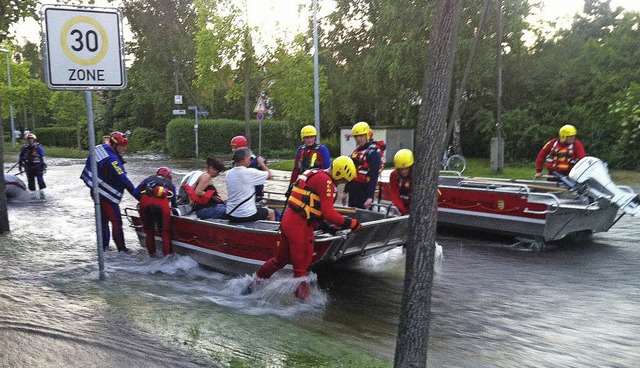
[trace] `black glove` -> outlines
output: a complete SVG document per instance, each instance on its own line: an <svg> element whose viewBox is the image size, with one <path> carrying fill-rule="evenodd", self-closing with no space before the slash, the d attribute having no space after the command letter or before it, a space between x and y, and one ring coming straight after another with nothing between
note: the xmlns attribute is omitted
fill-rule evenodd
<svg viewBox="0 0 640 368"><path fill-rule="evenodd" d="M342 226L342 229L350 229L354 232L356 232L362 229L362 226L358 220L347 217L345 217L345 220Z"/></svg>
<svg viewBox="0 0 640 368"><path fill-rule="evenodd" d="M337 231L341 230L340 229L326 222L322 222L320 226L319 227L320 230L326 233L328 233L332 235L336 235Z"/></svg>

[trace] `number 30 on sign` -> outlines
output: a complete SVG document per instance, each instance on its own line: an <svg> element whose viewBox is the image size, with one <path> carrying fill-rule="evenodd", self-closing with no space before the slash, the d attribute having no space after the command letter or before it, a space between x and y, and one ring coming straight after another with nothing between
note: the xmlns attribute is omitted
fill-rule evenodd
<svg viewBox="0 0 640 368"><path fill-rule="evenodd" d="M124 64L124 52L122 38L122 18L120 12L114 8L85 7L81 6L75 7L67 6L45 5L42 10L45 58L45 69L47 85L52 89L71 90L114 89L121 89L126 87L126 72Z"/></svg>

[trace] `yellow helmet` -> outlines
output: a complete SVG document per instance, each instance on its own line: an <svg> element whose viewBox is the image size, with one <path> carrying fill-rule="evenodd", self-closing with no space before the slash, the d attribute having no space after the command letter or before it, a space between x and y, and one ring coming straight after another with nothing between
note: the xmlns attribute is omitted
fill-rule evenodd
<svg viewBox="0 0 640 368"><path fill-rule="evenodd" d="M346 156L338 156L332 163L332 176L334 180L344 179L349 182L355 178L356 174L356 170L355 165L350 157Z"/></svg>
<svg viewBox="0 0 640 368"><path fill-rule="evenodd" d="M365 136L369 137L370 130L370 126L365 122L357 122L352 128L352 136L363 135L367 135Z"/></svg>
<svg viewBox="0 0 640 368"><path fill-rule="evenodd" d="M411 150L407 149L400 149L394 156L394 164L396 169L402 169L411 167L414 163L414 156Z"/></svg>
<svg viewBox="0 0 640 368"><path fill-rule="evenodd" d="M315 127L311 125L305 125L301 130L301 139L303 139L306 137L317 136L317 131Z"/></svg>
<svg viewBox="0 0 640 368"><path fill-rule="evenodd" d="M577 131L575 127L572 125L565 125L559 129L559 137L561 142L565 142L567 138L568 137L577 135Z"/></svg>

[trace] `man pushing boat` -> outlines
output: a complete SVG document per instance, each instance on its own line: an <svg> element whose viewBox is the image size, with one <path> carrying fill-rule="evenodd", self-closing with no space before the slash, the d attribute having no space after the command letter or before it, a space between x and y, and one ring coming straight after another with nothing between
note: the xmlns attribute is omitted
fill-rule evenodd
<svg viewBox="0 0 640 368"><path fill-rule="evenodd" d="M295 278L302 278L308 275L308 269L312 261L314 246L314 230L327 222L343 229L350 229L355 232L363 228L358 220L340 215L334 208L334 202L336 194L336 186L349 182L356 176L356 168L351 158L342 155L334 160L328 169L314 169L308 170L299 176L287 201L288 209L284 213L280 226L283 237L283 243L279 248L277 254L262 265L255 274L251 282L243 291L243 295L249 294L261 280L270 278L276 271L282 268L287 264L292 264ZM310 296L310 289L308 284L304 279L298 286L295 292L296 297L302 301L306 301Z"/></svg>

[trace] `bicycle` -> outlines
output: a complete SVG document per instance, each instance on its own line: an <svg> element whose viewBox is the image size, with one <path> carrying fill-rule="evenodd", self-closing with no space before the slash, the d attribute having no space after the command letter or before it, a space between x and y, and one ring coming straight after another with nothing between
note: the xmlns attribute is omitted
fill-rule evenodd
<svg viewBox="0 0 640 368"><path fill-rule="evenodd" d="M443 171L456 171L460 173L464 172L466 168L467 162L466 164L466 160L463 155L458 154L454 154L452 145L451 147L450 145L444 153L442 160L439 164L443 167Z"/></svg>

